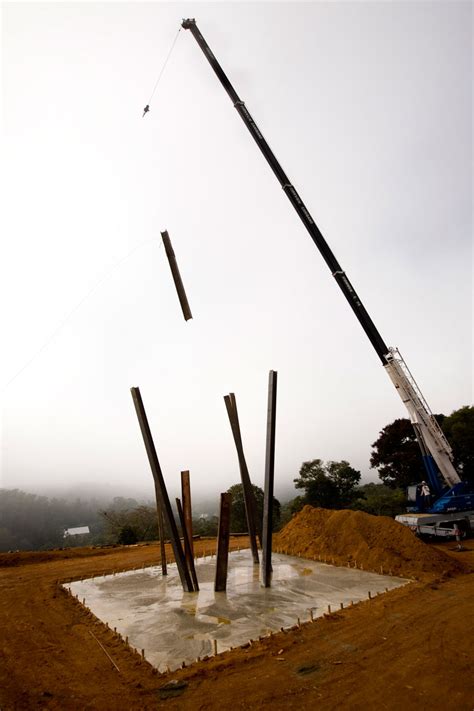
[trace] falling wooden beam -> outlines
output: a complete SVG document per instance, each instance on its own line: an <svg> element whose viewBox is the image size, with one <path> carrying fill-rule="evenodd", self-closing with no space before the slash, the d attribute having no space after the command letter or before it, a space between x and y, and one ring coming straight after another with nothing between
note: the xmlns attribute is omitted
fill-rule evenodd
<svg viewBox="0 0 474 711"><path fill-rule="evenodd" d="M272 549L273 507L274 479L275 446L276 420L277 380L277 371L270 371L269 375L268 392L267 421L266 448L264 495L263 525L262 562L262 575L264 587L271 587L272 565L271 561Z"/></svg>
<svg viewBox="0 0 474 711"><path fill-rule="evenodd" d="M136 412L154 480L158 511L161 507L169 532L172 546L178 570L183 588L186 592L194 592L193 584L186 563L177 528L160 465L157 455L139 388L137 387L132 387L131 392Z"/></svg>
<svg viewBox="0 0 474 711"><path fill-rule="evenodd" d="M199 591L199 587L194 562L194 558L191 552L190 543L186 527L184 514L180 499L176 497L176 502L178 514L183 534L183 538L185 553L185 557L193 582L194 590L195 592Z"/></svg>
<svg viewBox="0 0 474 711"><path fill-rule="evenodd" d="M235 395L231 393L223 398L224 399L236 447L243 489L245 509L251 548L254 564L258 565L259 561L258 548L256 534L256 503L244 454Z"/></svg>
<svg viewBox="0 0 474 711"><path fill-rule="evenodd" d="M232 497L230 493L221 493L220 502L220 509L218 531L217 553L216 558L215 591L226 591L228 564L228 559L230 532L230 518Z"/></svg>
<svg viewBox="0 0 474 711"><path fill-rule="evenodd" d="M182 280L177 263L175 254L167 230L161 233L161 234L166 253L180 303L185 321L193 319Z"/></svg>

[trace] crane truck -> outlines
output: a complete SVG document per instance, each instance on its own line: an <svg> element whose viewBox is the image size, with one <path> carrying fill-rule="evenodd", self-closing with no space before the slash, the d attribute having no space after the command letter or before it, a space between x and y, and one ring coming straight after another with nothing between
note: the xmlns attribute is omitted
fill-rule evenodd
<svg viewBox="0 0 474 711"><path fill-rule="evenodd" d="M474 526L474 488L461 479L453 464L453 451L398 349L387 346L361 301L346 273L340 265L299 194L275 156L246 106L238 95L197 26L195 19L183 19L182 26L192 34L274 174L330 270L332 275L374 348L383 366L406 407L420 447L427 478L433 494L434 503L427 506L421 501L427 498L420 496L420 487L415 484L408 489L408 499L411 506L406 514L395 517L398 521L421 534L426 533L434 535L452 535L454 524L458 524L467 533Z"/></svg>

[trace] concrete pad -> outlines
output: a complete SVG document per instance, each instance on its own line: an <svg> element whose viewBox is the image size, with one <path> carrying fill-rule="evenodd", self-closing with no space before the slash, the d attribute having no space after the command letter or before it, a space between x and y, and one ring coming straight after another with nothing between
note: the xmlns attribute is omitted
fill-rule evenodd
<svg viewBox="0 0 474 711"><path fill-rule="evenodd" d="M86 604L96 616L123 635L128 636L130 644L140 650L144 648L147 660L161 671L179 668L182 662L193 663L197 657L214 654L214 639L219 653L285 627L293 626L299 617L302 622L309 619L311 609L314 617L323 615L331 604L332 611L367 598L369 590L373 595L407 584L408 580L342 567L337 567L281 554L273 554L273 587L265 589L260 584L259 567L253 565L250 550L230 553L227 592L214 593L215 558L202 558L195 560L200 589L198 593L183 593L175 563L168 566L168 577L162 577L159 566L76 582L66 585L81 600L85 598Z"/></svg>

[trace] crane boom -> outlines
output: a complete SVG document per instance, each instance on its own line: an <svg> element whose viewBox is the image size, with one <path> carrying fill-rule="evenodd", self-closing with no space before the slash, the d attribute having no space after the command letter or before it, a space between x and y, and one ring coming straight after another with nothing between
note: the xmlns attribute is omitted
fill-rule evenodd
<svg viewBox="0 0 474 711"><path fill-rule="evenodd" d="M245 124L269 164L287 196L319 250L335 279L384 365L386 361L385 357L389 350L350 282L298 193L272 151L245 105L236 92L199 30L194 19L185 19L182 24L183 29L189 29L198 43Z"/></svg>
<svg viewBox="0 0 474 711"><path fill-rule="evenodd" d="M306 206L280 164L245 105L238 95L198 28L195 19L184 19L181 26L185 29L190 30L250 133L267 161L286 195L309 233L358 320L373 346L378 356L407 408L421 446L425 448L434 459L445 482L451 486L461 481L452 463L452 450L398 351L387 346L341 266L333 253Z"/></svg>

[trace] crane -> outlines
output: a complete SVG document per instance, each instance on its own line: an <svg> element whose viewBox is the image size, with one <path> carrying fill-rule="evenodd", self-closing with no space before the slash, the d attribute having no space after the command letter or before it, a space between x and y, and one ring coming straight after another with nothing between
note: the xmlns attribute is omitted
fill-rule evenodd
<svg viewBox="0 0 474 711"><path fill-rule="evenodd" d="M280 164L246 106L239 96L198 28L194 18L183 19L182 27L191 32L267 162L330 270L332 275L370 341L387 373L406 407L420 447L428 479L437 499L432 509L463 511L474 508L474 492L469 493L469 488L461 479L453 464L453 451L398 349L387 346L364 306L346 273L342 268L296 189Z"/></svg>

